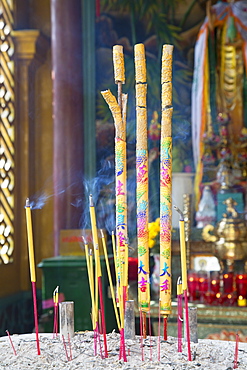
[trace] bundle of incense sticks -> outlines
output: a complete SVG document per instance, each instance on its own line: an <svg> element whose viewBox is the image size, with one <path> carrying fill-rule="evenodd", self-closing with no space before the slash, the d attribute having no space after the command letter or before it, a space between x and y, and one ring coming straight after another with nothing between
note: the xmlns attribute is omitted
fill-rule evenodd
<svg viewBox="0 0 247 370"><path fill-rule="evenodd" d="M136 185L137 229L138 266L138 297L143 327L142 333L146 338L146 313L148 312L150 305L150 293L149 270L149 247L148 224L149 220L148 185L148 156L147 133L147 106L146 97L147 93L146 70L146 66L145 49L143 44L137 44L134 48L136 92Z"/></svg>
<svg viewBox="0 0 247 370"><path fill-rule="evenodd" d="M162 87L161 102L161 129L160 152L160 305L161 313L164 319L164 339L167 340L167 318L171 311L171 231L172 227L171 218L172 214L171 207L172 177L172 115L173 111L172 104L172 65L173 45L163 45L162 58L161 83Z"/></svg>
<svg viewBox="0 0 247 370"><path fill-rule="evenodd" d="M98 295L99 295L101 314L101 318L103 334L104 344L104 348L105 358L109 357L108 356L107 344L106 331L105 319L104 304L103 298L102 281L102 274L99 253L98 233L97 231L96 218L94 205L92 195L90 195L89 198L90 211L90 215L92 231L94 249L95 265L95 310L94 314L95 314L96 325L97 327L98 319Z"/></svg>
<svg viewBox="0 0 247 370"><path fill-rule="evenodd" d="M93 331L94 331L94 350L95 356L97 353L97 341L98 335L97 328L98 330L97 321L97 314L95 305L96 305L95 299L94 286L94 280L93 261L92 250L89 251L88 247L88 243L85 237L83 235L83 240L84 242L86 259L88 275L89 285L91 298L92 310L91 315Z"/></svg>
<svg viewBox="0 0 247 370"><path fill-rule="evenodd" d="M109 262L108 256L106 243L103 231L101 228L101 235L103 247L106 264L108 277L109 282L110 286L111 295L113 303L114 310L118 328L120 332L122 325L120 324L119 315L117 308L117 304L116 303L114 289L112 279Z"/></svg>

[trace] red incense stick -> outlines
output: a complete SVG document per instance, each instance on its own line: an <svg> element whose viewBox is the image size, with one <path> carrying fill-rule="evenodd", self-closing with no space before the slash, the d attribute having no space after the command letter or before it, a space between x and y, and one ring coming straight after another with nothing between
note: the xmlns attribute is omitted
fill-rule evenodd
<svg viewBox="0 0 247 370"><path fill-rule="evenodd" d="M64 335L62 335L62 338L65 352L67 360L68 361L70 361L69 354L68 356L67 348L65 340Z"/></svg>
<svg viewBox="0 0 247 370"><path fill-rule="evenodd" d="M163 317L163 336L165 341L167 341L167 316Z"/></svg>
<svg viewBox="0 0 247 370"><path fill-rule="evenodd" d="M98 338L99 343L100 353L101 358L103 359L104 357L102 352L102 348L101 344L100 335L98 322L96 322L96 341Z"/></svg>
<svg viewBox="0 0 247 370"><path fill-rule="evenodd" d="M158 321L158 361L160 361L160 342L161 326L161 319L160 304L160 299L159 301L159 306Z"/></svg>
<svg viewBox="0 0 247 370"><path fill-rule="evenodd" d="M143 316L142 311L140 306L140 344L142 357L142 361L144 361L144 353L143 338Z"/></svg>
<svg viewBox="0 0 247 370"><path fill-rule="evenodd" d="M178 342L178 352L182 352L182 326L183 318L182 320L183 315L182 308L183 310L182 303L182 282L180 276L177 281L177 324Z"/></svg>
<svg viewBox="0 0 247 370"><path fill-rule="evenodd" d="M233 369L239 368L238 367L238 355L239 339L239 335L240 334L236 333L236 340L235 351L234 360L234 364Z"/></svg>
<svg viewBox="0 0 247 370"><path fill-rule="evenodd" d="M12 347L14 354L15 355L17 355L16 351L13 344L10 334L8 330L6 330L6 332L10 341L10 343Z"/></svg>
<svg viewBox="0 0 247 370"><path fill-rule="evenodd" d="M98 277L99 293L100 302L101 314L101 319L103 335L104 342L105 358L108 358L107 344L106 329L105 318L104 305L103 296L102 281L102 277L100 276Z"/></svg>
<svg viewBox="0 0 247 370"><path fill-rule="evenodd" d="M35 328L36 338L37 352L39 356L41 354L40 349L39 337L38 322L38 316L37 305L36 288L36 282L32 281L32 286L33 300L34 314Z"/></svg>
<svg viewBox="0 0 247 370"><path fill-rule="evenodd" d="M124 328L121 328L121 337L122 349L122 353L124 362L127 362L126 350L125 345L124 330Z"/></svg>
<svg viewBox="0 0 247 370"><path fill-rule="evenodd" d="M149 321L149 329L150 345L150 361L152 361L152 338L151 323L151 318L150 303L149 305L149 317L148 315Z"/></svg>

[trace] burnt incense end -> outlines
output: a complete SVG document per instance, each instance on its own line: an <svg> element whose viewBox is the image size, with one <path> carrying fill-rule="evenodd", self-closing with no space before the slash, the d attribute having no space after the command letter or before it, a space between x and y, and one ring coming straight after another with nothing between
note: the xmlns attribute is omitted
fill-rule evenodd
<svg viewBox="0 0 247 370"><path fill-rule="evenodd" d="M102 229L100 229L101 238L104 238L104 233Z"/></svg>
<svg viewBox="0 0 247 370"><path fill-rule="evenodd" d="M30 201L28 197L26 200L25 208L26 207L30 207Z"/></svg>
<svg viewBox="0 0 247 370"><path fill-rule="evenodd" d="M184 221L184 217L183 213L178 207L174 205L174 209L179 213L180 217L180 221Z"/></svg>
<svg viewBox="0 0 247 370"><path fill-rule="evenodd" d="M85 237L83 235L82 237L83 243L86 245L88 245L88 243Z"/></svg>
<svg viewBox="0 0 247 370"><path fill-rule="evenodd" d="M90 207L93 207L94 206L92 194L90 194L89 197L89 203Z"/></svg>

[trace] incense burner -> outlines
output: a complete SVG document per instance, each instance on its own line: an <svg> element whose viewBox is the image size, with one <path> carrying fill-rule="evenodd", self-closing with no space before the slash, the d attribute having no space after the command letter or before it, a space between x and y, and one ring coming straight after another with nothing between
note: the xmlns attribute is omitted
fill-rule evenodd
<svg viewBox="0 0 247 370"><path fill-rule="evenodd" d="M222 218L215 227L211 224L207 225L203 228L202 236L205 241L213 243L213 252L220 262L222 269L229 271L233 271L235 261L242 261L243 265L247 260L247 226L246 221L242 219L238 213L235 208L237 204L232 198L228 198L224 203L226 204L226 213L224 213Z"/></svg>

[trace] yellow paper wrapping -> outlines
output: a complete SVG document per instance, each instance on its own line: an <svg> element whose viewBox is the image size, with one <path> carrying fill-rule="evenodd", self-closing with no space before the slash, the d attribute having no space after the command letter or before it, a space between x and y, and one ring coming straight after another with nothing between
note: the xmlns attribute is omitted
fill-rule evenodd
<svg viewBox="0 0 247 370"><path fill-rule="evenodd" d="M161 120L161 132L160 155L160 308L162 316L168 316L171 312L171 232L172 226L171 219L172 213L171 204L172 182L172 128L172 116L173 110L171 106L172 100L172 87L171 83L172 73L172 54L173 46L169 45L163 45L161 80L162 84L161 107L162 105Z"/></svg>
<svg viewBox="0 0 247 370"><path fill-rule="evenodd" d="M147 123L146 100L147 87L146 84L146 71L145 50L143 44L135 45L135 61L136 83L136 172L137 180L136 184L137 212L137 235L138 257L138 295L139 305L144 312L149 311L150 297L149 270L149 258L148 225L148 161L147 138Z"/></svg>
<svg viewBox="0 0 247 370"><path fill-rule="evenodd" d="M124 84L125 82L125 74L124 61L123 46L121 45L117 45L113 46L113 57L114 73L115 83L120 82Z"/></svg>

